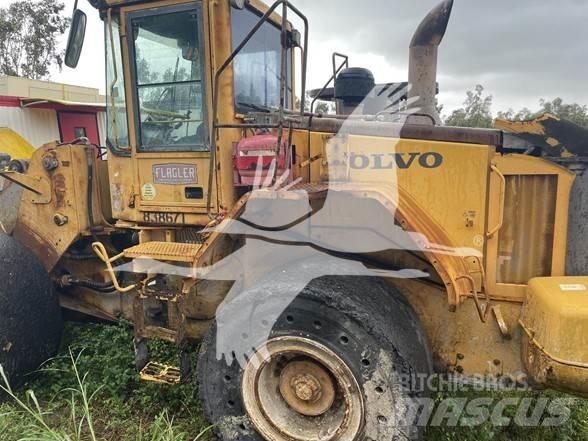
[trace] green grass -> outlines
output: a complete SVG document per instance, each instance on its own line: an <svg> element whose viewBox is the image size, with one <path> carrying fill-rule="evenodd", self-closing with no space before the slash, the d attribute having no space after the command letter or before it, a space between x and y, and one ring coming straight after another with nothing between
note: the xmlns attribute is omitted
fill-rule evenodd
<svg viewBox="0 0 588 441"><path fill-rule="evenodd" d="M199 440L210 440L208 423L202 418L195 380L180 386L159 385L140 381L134 367L134 358L132 330L123 324L116 326L89 324L68 324L65 329L61 353L43 367L39 373L30 378L28 383L0 406L0 441L36 440L41 441L96 441L100 440L143 441L176 441L193 440L201 433ZM165 344L153 343L150 347L154 360L173 361L175 353L171 347Z"/></svg>
<svg viewBox="0 0 588 441"><path fill-rule="evenodd" d="M180 386L165 386L142 382L135 371L131 329L123 324L114 326L91 324L70 324L66 326L61 353L49 363L22 388L0 403L0 441L173 441L212 440L207 422L202 418L195 380ZM455 428L439 427L427 429L425 441L588 441L588 400L576 400L568 423L556 429L536 428L522 428L512 424L500 428L487 424L480 427L461 427ZM150 347L154 360L174 362L175 352L169 345L154 343ZM492 393L491 397L496 400L508 397L526 397L536 399L542 397L560 398L564 396L553 392ZM455 394L439 394L437 400L462 397L471 398L489 395L486 393L464 392Z"/></svg>
<svg viewBox="0 0 588 441"><path fill-rule="evenodd" d="M566 423L558 427L524 427L512 422L516 420L518 405L506 407L503 416L512 420L508 425L500 426L487 422L479 426L468 427L467 418L461 418L457 427L429 427L426 433L426 441L551 441L588 441L588 401L553 391L527 391L481 392L465 391L451 394L438 394L436 402L446 399L455 401L464 398L470 400L480 398L486 398L493 401L489 409L495 409L496 403L505 399L522 400L526 400L530 405L528 414L531 415L534 409L538 408L542 409L540 403L547 399L549 404L559 399L570 413Z"/></svg>

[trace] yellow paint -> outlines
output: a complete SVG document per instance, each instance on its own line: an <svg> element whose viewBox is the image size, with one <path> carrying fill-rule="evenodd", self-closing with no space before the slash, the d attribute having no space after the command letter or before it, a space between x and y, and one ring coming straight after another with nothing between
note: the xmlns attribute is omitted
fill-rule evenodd
<svg viewBox="0 0 588 441"><path fill-rule="evenodd" d="M527 353L523 354L527 368L533 376L548 385L563 385L567 388L588 393L588 383L586 379L588 372L588 277L556 277L532 279L528 287L528 295L520 322L526 334L527 344Z"/></svg>
<svg viewBox="0 0 588 441"><path fill-rule="evenodd" d="M10 155L12 159L30 159L36 149L31 144L18 134L9 128L0 127L0 152L6 153Z"/></svg>
<svg viewBox="0 0 588 441"><path fill-rule="evenodd" d="M512 121L504 119L495 119L495 128L511 133L521 133L545 136L545 129L544 122L552 120L558 121L561 119L553 114L546 113L535 119L526 121Z"/></svg>
<svg viewBox="0 0 588 441"><path fill-rule="evenodd" d="M386 170L362 169L358 170L350 169L348 177L351 182L372 183L389 187L394 193L396 185L410 196L416 204L426 209L436 224L441 225L449 237L452 243L442 245L464 248L476 248L481 254L483 250L477 237L484 234L485 224L489 153L493 151L495 147L432 141L424 141L351 135L348 140L347 155L353 154L370 156L384 154L381 158L382 165L387 166L393 160L390 155L400 155L403 161L409 161L412 155L421 155L406 169L396 167ZM424 155L429 155L429 162L432 154L440 155L444 160L438 168L425 168L419 162ZM468 225L465 220L467 214L471 215L472 224ZM393 198L398 199L396 193Z"/></svg>

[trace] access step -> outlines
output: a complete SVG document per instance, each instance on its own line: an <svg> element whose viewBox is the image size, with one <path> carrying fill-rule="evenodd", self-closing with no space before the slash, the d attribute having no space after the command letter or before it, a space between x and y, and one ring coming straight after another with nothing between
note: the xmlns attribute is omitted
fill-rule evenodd
<svg viewBox="0 0 588 441"><path fill-rule="evenodd" d="M181 383L182 377L180 368L154 362L150 362L140 371L140 378L145 381L154 382L160 384L176 385Z"/></svg>
<svg viewBox="0 0 588 441"><path fill-rule="evenodd" d="M187 263L193 263L198 253L202 246L201 244L184 243L174 242L145 242L133 247L129 248L124 251L124 257L131 259L147 258L160 261L167 261Z"/></svg>

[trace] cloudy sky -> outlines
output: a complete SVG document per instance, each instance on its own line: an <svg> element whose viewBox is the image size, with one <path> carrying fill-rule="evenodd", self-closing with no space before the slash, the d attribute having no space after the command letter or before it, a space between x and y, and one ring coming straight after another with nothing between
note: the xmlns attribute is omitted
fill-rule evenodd
<svg viewBox="0 0 588 441"><path fill-rule="evenodd" d="M588 104L588 0L455 0L453 15L444 41L441 47L439 65L440 100L445 106L446 112L461 105L467 89L481 83L494 97L494 110L525 107L536 108L540 98L552 99L560 95L564 100ZM310 88L321 87L330 75L331 66L330 55L334 50L350 55L352 65L367 67L373 71L378 82L407 80L408 46L414 31L423 17L436 4L436 0L295 0L295 4L307 15L311 24L309 82ZM104 91L104 74L102 25L95 12L84 0L80 0L80 5L89 15L89 25L84 53L76 72L66 68L61 72L55 72L54 80L97 87ZM75 0L66 0L69 9Z"/></svg>

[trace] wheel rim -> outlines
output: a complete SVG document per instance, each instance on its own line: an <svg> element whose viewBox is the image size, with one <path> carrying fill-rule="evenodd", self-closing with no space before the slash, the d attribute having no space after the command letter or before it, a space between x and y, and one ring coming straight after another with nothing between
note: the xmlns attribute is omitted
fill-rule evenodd
<svg viewBox="0 0 588 441"><path fill-rule="evenodd" d="M251 357L244 370L241 390L246 411L257 431L268 441L308 441L320 439L322 441L352 441L357 439L362 429L364 418L364 405L362 393L355 377L347 365L332 351L321 344L311 340L297 337L280 337L269 341Z"/></svg>

